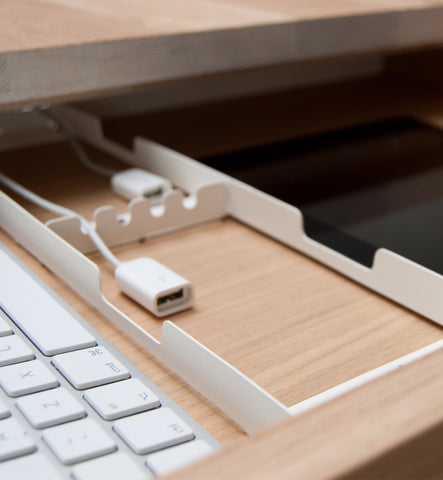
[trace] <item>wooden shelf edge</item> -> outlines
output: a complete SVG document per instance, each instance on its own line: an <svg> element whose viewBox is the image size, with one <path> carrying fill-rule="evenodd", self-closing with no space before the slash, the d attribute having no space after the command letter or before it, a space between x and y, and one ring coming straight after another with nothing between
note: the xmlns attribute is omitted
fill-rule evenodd
<svg viewBox="0 0 443 480"><path fill-rule="evenodd" d="M154 36L116 38L112 40L37 48L0 51L0 70L2 74L0 85L0 104L2 109L15 108L25 105L46 102L52 103L114 93L156 82L233 70L305 60L375 52L394 51L442 44L443 40L443 7L379 12L362 15L346 15L300 20L295 19L267 24ZM27 71L34 73L24 76Z"/></svg>

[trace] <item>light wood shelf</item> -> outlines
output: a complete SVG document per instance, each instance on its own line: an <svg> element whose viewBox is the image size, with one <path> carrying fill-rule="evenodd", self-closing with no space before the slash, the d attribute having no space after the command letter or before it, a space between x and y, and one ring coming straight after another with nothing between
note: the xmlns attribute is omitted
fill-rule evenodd
<svg viewBox="0 0 443 480"><path fill-rule="evenodd" d="M180 78L304 60L379 52L388 52L439 45L443 42L443 2L439 0L378 0L345 0L330 2L323 0L290 2L279 0L270 3L263 0L192 0L184 3L174 0L101 0L97 1L49 0L24 0L20 2L5 1L0 8L2 27L0 35L0 106L4 109L45 102L64 102L68 99L87 98L138 88L150 83Z"/></svg>

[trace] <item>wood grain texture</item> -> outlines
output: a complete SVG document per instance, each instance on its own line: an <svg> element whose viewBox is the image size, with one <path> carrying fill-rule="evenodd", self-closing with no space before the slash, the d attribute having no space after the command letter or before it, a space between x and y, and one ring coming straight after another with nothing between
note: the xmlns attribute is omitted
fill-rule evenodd
<svg viewBox="0 0 443 480"><path fill-rule="evenodd" d="M120 40L249 27L253 26L362 15L421 10L425 11L443 5L442 0L380 0L375 2L370 0L340 0L332 2L325 0L307 0L299 1L278 0L271 3L265 0L191 0L185 3L175 0L96 0L92 2L85 0L23 0L19 2L2 2L0 10L2 19L1 52L47 48Z"/></svg>
<svg viewBox="0 0 443 480"><path fill-rule="evenodd" d="M437 45L442 43L443 1L437 0L358 1L353 0L330 2L323 0L290 2L283 0L270 3L259 0L230 1L226 0L211 1L193 0L186 2L155 0L101 0L97 2L65 0L25 0L20 2L3 2L0 8L2 27L0 34L0 104L3 109L39 102L58 102L135 88L158 81L309 59Z"/></svg>

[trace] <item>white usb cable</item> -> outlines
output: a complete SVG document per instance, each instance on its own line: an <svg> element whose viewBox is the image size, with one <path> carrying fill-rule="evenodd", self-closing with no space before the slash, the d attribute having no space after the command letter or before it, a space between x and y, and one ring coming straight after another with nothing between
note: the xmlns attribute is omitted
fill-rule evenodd
<svg viewBox="0 0 443 480"><path fill-rule="evenodd" d="M147 171L140 168L132 168L121 171L117 171L92 162L86 153L81 144L68 126L47 106L42 106L36 110L56 125L63 133L82 164L88 169L101 175L109 177L111 181L111 188L116 194L128 200L132 200L136 198L149 198L152 204L158 203L164 194L173 188L172 183L167 179Z"/></svg>
<svg viewBox="0 0 443 480"><path fill-rule="evenodd" d="M0 183L16 193L45 209L58 215L71 216L78 218L82 226L99 251L113 265L116 283L123 292L158 317L163 317L186 309L192 306L194 296L192 284L182 277L162 264L151 258L144 257L125 262L120 261L111 251L96 231L86 219L74 211L49 201L39 196L0 172Z"/></svg>
<svg viewBox="0 0 443 480"><path fill-rule="evenodd" d="M57 116L53 112L48 106L41 106L35 110L43 115L61 130L82 164L88 169L103 176L112 177L117 171L95 163L91 161L80 143L67 125Z"/></svg>

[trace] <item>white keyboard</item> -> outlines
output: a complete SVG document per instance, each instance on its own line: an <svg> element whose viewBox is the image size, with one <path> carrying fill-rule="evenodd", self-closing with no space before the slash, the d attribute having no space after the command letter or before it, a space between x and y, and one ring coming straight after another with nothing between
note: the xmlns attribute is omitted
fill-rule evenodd
<svg viewBox="0 0 443 480"><path fill-rule="evenodd" d="M59 298L0 244L0 479L8 480L29 478L46 480L68 478L79 480L116 479L147 479L168 474L219 449L218 443L83 319Z"/></svg>

